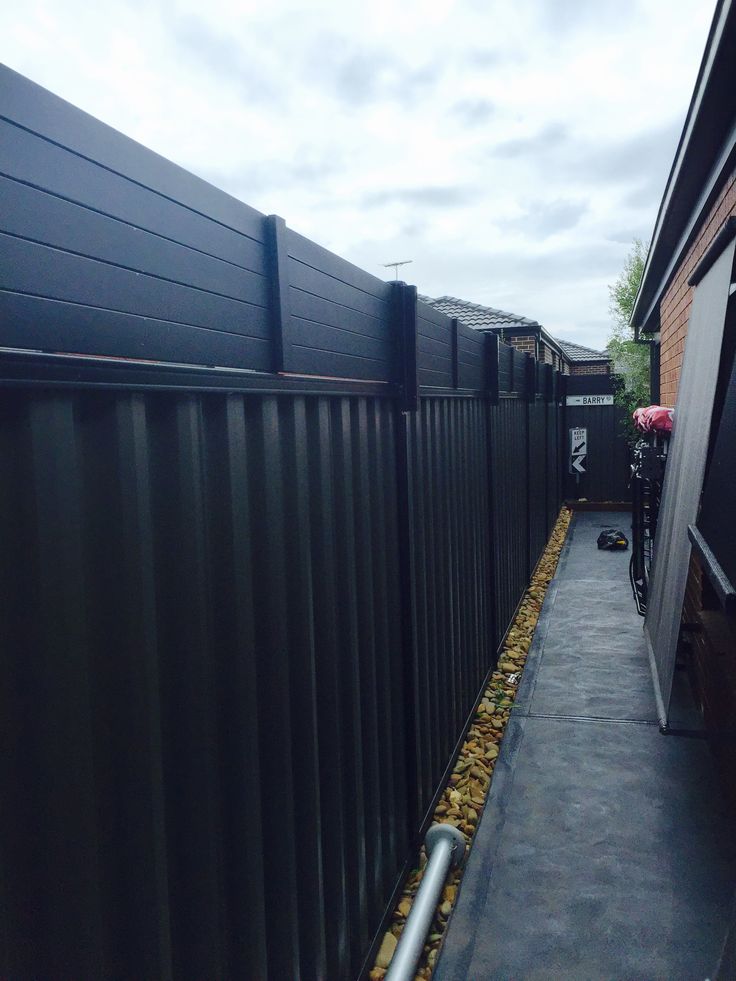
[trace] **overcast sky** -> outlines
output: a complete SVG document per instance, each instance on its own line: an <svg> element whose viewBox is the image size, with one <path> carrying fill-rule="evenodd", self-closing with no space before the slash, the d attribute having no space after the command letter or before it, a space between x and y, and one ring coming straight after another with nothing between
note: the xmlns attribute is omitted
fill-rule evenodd
<svg viewBox="0 0 736 981"><path fill-rule="evenodd" d="M0 18L0 60L75 104L262 211L281 214L290 226L376 275L389 278L381 263L412 258L404 277L430 296L450 294L538 319L555 335L599 348L608 337L608 285L616 279L634 236L649 239L692 91L714 7L713 0L452 0L352 3L348 0L315 0L309 4L277 0L128 0L124 2L5 0Z"/></svg>

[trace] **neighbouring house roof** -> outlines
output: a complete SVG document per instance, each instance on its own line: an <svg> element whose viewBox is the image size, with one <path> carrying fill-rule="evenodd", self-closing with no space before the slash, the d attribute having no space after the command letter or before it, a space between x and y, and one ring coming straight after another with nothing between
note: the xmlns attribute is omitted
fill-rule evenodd
<svg viewBox="0 0 736 981"><path fill-rule="evenodd" d="M609 355L605 352L598 351L576 343L567 340L557 339L557 342L570 362L610 361Z"/></svg>
<svg viewBox="0 0 736 981"><path fill-rule="evenodd" d="M474 303L450 296L445 296L434 298L419 295L419 299L450 317L461 319L468 327L479 328L488 327L497 328L519 326L526 328L541 328L540 324L534 320L498 309Z"/></svg>
<svg viewBox="0 0 736 981"><path fill-rule="evenodd" d="M594 350L575 343L554 338L536 321L523 316L450 296L435 298L420 295L419 299L450 317L455 317L472 328L483 330L501 331L512 328L515 334L522 333L537 334L564 359L572 363L610 361L607 353Z"/></svg>
<svg viewBox="0 0 736 981"><path fill-rule="evenodd" d="M736 88L736 1L718 0L708 39L682 133L659 209L641 284L635 302L632 321L637 337L640 331L648 333L658 331L658 308L660 299L672 280L697 234L698 230L736 162L736 99L732 96Z"/></svg>

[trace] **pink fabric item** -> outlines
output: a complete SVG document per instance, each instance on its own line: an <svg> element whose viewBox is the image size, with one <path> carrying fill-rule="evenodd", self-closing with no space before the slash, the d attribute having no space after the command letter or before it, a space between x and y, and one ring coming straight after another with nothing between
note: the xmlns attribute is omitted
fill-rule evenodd
<svg viewBox="0 0 736 981"><path fill-rule="evenodd" d="M634 411L633 416L634 425L642 432L672 432L673 409L655 405L644 408L639 408Z"/></svg>

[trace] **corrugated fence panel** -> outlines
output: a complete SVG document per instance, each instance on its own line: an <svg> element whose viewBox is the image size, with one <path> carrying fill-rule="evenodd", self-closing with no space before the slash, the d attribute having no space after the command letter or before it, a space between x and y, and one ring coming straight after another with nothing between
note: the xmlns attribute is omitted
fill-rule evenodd
<svg viewBox="0 0 736 981"><path fill-rule="evenodd" d="M487 409L482 399L423 398L412 422L410 437L411 482L415 582L416 634L416 662L413 667L418 755L417 770L420 815L428 807L494 656L491 599L489 473L489 441Z"/></svg>
<svg viewBox="0 0 736 981"><path fill-rule="evenodd" d="M1 972L11 977L344 977L356 974L407 852L406 775L400 645L393 405L384 400L84 392L53 394L15 390L3 394L0 433L4 458L15 462L0 471L4 531L0 573L12 609L3 620L3 717L11 729L0 764L6 795L0 840L7 897Z"/></svg>
<svg viewBox="0 0 736 981"><path fill-rule="evenodd" d="M547 535L551 534L551 532L558 515L562 499L560 463L561 452L560 439L562 408L554 401L547 405L546 428L546 456L547 460L546 471L547 497Z"/></svg>
<svg viewBox="0 0 736 981"><path fill-rule="evenodd" d="M546 423L547 405L538 399L528 404L529 418L529 443L528 455L529 465L528 488L529 514L529 577L545 547L548 536L547 529L547 486L546 469L547 465L546 442Z"/></svg>
<svg viewBox="0 0 736 981"><path fill-rule="evenodd" d="M451 322L449 318L432 307L420 301L417 304L417 354L418 376L420 385L453 388L453 348Z"/></svg>
<svg viewBox="0 0 736 981"><path fill-rule="evenodd" d="M2 68L0 93L0 242L5 260L0 267L0 341L2 345L54 351L270 369L269 316L262 215L89 116L7 68Z"/></svg>
<svg viewBox="0 0 736 981"><path fill-rule="evenodd" d="M497 641L503 637L528 581L528 523L527 404L523 399L508 397L500 399L491 416L493 525L494 535L492 550L494 565Z"/></svg>

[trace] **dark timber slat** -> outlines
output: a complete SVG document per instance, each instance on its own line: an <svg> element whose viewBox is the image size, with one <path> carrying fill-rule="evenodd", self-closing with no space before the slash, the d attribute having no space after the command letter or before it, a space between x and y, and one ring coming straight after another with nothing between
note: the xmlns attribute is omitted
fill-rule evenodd
<svg viewBox="0 0 736 981"><path fill-rule="evenodd" d="M292 334L292 341L294 345L315 350L315 351L370 359L373 361L386 363L387 369L391 362L390 353L385 339L376 338L340 328L313 322L293 315Z"/></svg>
<svg viewBox="0 0 736 981"><path fill-rule="evenodd" d="M294 371L301 374L324 375L329 377L384 382L390 380L390 366L382 361L303 347L294 344L293 353Z"/></svg>
<svg viewBox="0 0 736 981"><path fill-rule="evenodd" d="M0 346L6 347L158 361L247 368L269 372L271 364L270 347L268 340L209 330L185 324L174 324L164 321L39 297L0 291Z"/></svg>
<svg viewBox="0 0 736 981"><path fill-rule="evenodd" d="M389 343L391 339L391 327L387 317L379 318L337 303L330 299L322 297L291 287L289 292L291 313L307 321L334 327L366 337L374 338Z"/></svg>
<svg viewBox="0 0 736 981"><path fill-rule="evenodd" d="M268 303L268 283L265 277L110 217L21 183L0 177L0 198L2 202L1 231L64 251L99 260L155 277L265 307Z"/></svg>
<svg viewBox="0 0 736 981"><path fill-rule="evenodd" d="M266 339L269 332L268 311L262 307L162 280L146 277L129 270L0 233L0 249L5 261L0 268L0 289L9 290L131 314Z"/></svg>
<svg viewBox="0 0 736 981"><path fill-rule="evenodd" d="M449 318L445 318L445 323L437 323L430 320L418 312L417 317L417 328L420 335L430 339L436 340L449 348L451 347L451 334Z"/></svg>
<svg viewBox="0 0 736 981"><path fill-rule="evenodd" d="M390 296L387 292L385 299L377 297L335 279L328 274L296 260L290 257L288 261L290 285L319 297L325 297L348 308L368 315L380 320L388 320L390 307Z"/></svg>
<svg viewBox="0 0 736 981"><path fill-rule="evenodd" d="M347 285L387 302L390 296L390 284L373 276L349 262L290 229L288 233L288 254L300 262L322 272Z"/></svg>
<svg viewBox="0 0 736 981"><path fill-rule="evenodd" d="M449 332L450 326L450 318L446 315L435 308L418 300L417 307L417 312L418 318L444 330Z"/></svg>

